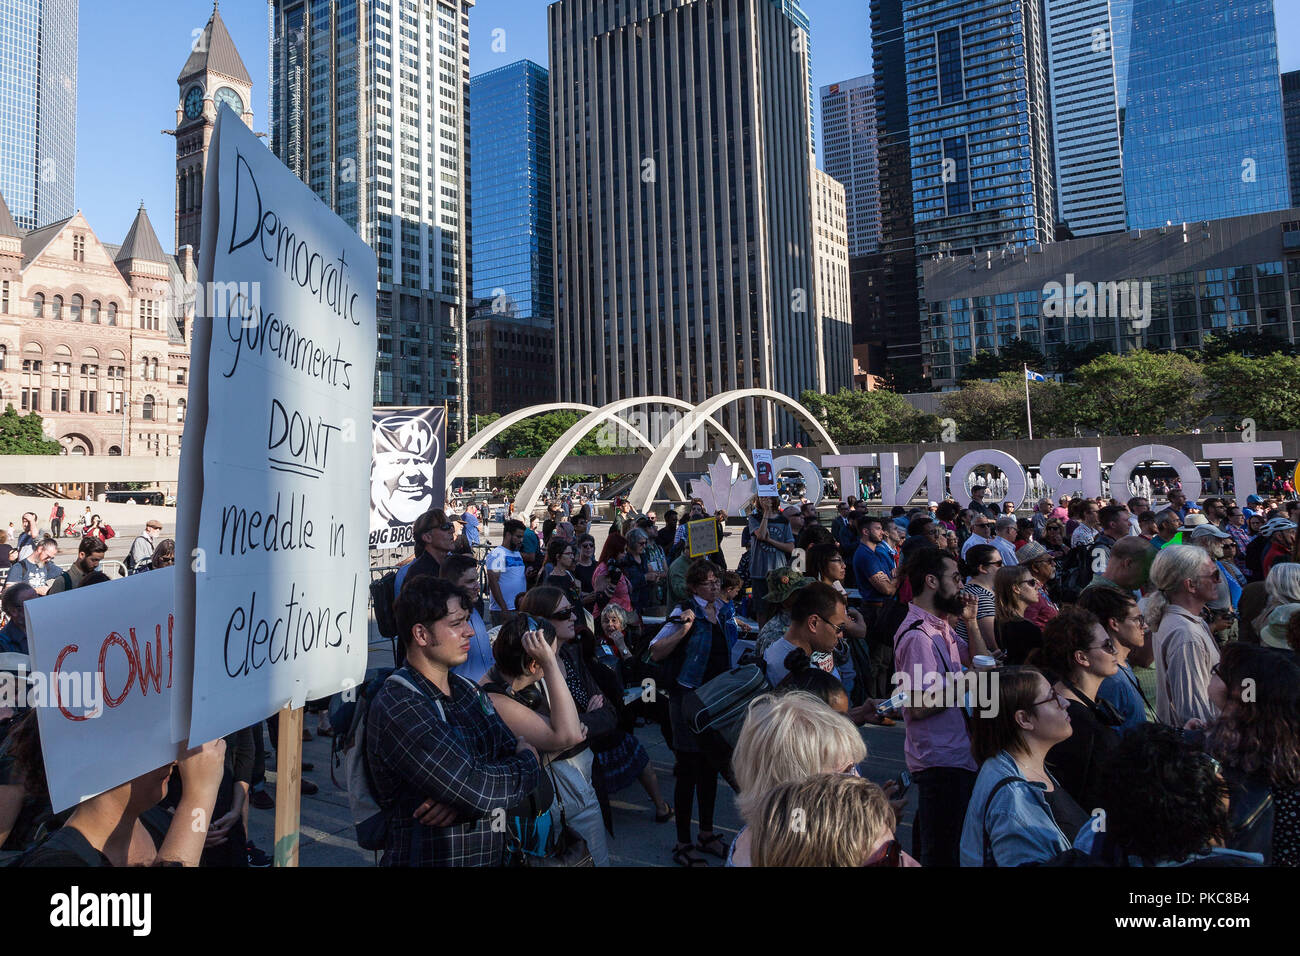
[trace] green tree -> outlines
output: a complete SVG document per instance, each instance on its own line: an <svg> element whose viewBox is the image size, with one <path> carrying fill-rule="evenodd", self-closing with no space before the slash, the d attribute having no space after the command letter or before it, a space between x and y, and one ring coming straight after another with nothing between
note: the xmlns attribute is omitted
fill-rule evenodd
<svg viewBox="0 0 1300 956"><path fill-rule="evenodd" d="M1031 370L1039 371L1045 363L1045 358L1038 347L1019 338L1014 338L996 354L988 350L980 351L970 362L963 366L959 374L959 381L964 382L979 380L995 379L1005 372L1022 371L1026 364Z"/></svg>
<svg viewBox="0 0 1300 956"><path fill-rule="evenodd" d="M1240 328L1230 330L1220 331L1206 336L1204 344L1199 350L1200 361L1207 363L1234 353L1250 358L1256 358L1278 354L1289 356L1296 355L1296 347L1277 334L1270 332L1261 332L1251 328Z"/></svg>
<svg viewBox="0 0 1300 956"><path fill-rule="evenodd" d="M1096 358L1077 370L1078 387L1070 400L1078 424L1105 434L1127 435L1189 430L1200 422L1205 412L1202 396L1204 384L1201 366L1186 355L1175 352L1158 353L1141 350L1119 355L1109 353Z"/></svg>
<svg viewBox="0 0 1300 956"><path fill-rule="evenodd" d="M837 444L854 445L931 441L938 439L941 425L937 416L919 411L898 394L882 390L862 391L845 388L832 395L825 395L811 390L803 392L800 398L803 405L822 421L828 432Z"/></svg>
<svg viewBox="0 0 1300 956"><path fill-rule="evenodd" d="M941 401L942 412L956 423L958 440L1004 440L1028 437L1024 373L1020 370L1001 373L994 382L973 382L956 391L945 394ZM1036 438L1055 437L1072 433L1074 423L1066 413L1070 388L1054 381L1028 383Z"/></svg>
<svg viewBox="0 0 1300 956"><path fill-rule="evenodd" d="M1300 428L1300 406L1295 399L1300 393L1300 357L1273 353L1255 358L1230 353L1204 365L1204 375L1208 391L1208 403L1215 413L1234 418L1252 418L1258 429L1280 430Z"/></svg>
<svg viewBox="0 0 1300 956"><path fill-rule="evenodd" d="M1078 371L1084 366L1103 355L1114 354L1110 345L1102 341L1094 341L1081 345L1064 344L1060 346L1049 360L1049 366L1052 372L1060 374L1066 382L1077 381Z"/></svg>
<svg viewBox="0 0 1300 956"><path fill-rule="evenodd" d="M61 451L61 447L57 441L47 438L43 431L43 422L41 416L33 412L25 415L19 415L10 402L0 417L0 454L9 455L58 455Z"/></svg>

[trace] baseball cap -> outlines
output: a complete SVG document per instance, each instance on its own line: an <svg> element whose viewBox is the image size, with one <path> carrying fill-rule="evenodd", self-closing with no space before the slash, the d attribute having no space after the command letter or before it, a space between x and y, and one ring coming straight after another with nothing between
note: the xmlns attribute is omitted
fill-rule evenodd
<svg viewBox="0 0 1300 956"><path fill-rule="evenodd" d="M1197 540L1209 537L1224 539L1229 539L1231 536L1214 525L1206 522L1195 527L1188 535L1188 540Z"/></svg>
<svg viewBox="0 0 1300 956"><path fill-rule="evenodd" d="M1296 523L1284 518L1273 518L1266 522L1262 528L1260 533L1266 537L1269 537L1280 532L1295 530L1297 526Z"/></svg>

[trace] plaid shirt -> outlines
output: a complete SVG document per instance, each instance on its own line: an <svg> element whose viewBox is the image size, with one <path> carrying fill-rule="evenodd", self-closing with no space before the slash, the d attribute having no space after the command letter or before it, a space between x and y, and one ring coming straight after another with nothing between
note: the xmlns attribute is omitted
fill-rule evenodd
<svg viewBox="0 0 1300 956"><path fill-rule="evenodd" d="M386 681L371 704L367 720L366 747L376 799L387 820L387 837L382 864L386 866L500 866L505 860L505 831L492 828L491 812L510 808L523 800L537 785L541 770L535 757L528 752L517 754L515 737L476 686L452 673L450 678L452 693L450 698L409 665L397 672L420 690L416 693L395 681ZM447 827L428 827L414 820L413 813L427 797L456 808L459 821Z"/></svg>

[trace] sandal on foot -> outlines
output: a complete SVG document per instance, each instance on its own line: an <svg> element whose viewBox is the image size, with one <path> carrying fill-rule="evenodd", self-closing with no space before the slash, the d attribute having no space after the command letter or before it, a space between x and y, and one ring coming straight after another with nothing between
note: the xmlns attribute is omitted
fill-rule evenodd
<svg viewBox="0 0 1300 956"><path fill-rule="evenodd" d="M707 862L692 844L679 844L673 849L672 858L677 865L690 868L708 866Z"/></svg>
<svg viewBox="0 0 1300 956"><path fill-rule="evenodd" d="M655 817L655 823L663 823L669 821L674 815L674 808L670 806L666 806L664 813L657 813Z"/></svg>
<svg viewBox="0 0 1300 956"><path fill-rule="evenodd" d="M710 854L725 860L729 850L729 844L718 833L713 833L707 839L703 838L697 840L696 848L701 852Z"/></svg>

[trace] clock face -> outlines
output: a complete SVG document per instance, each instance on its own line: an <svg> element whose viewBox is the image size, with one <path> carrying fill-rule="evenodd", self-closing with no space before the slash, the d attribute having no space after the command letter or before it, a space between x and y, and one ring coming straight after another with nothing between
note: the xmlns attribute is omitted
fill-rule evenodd
<svg viewBox="0 0 1300 956"><path fill-rule="evenodd" d="M189 119L195 119L201 114L203 106L203 92L202 87L196 85L190 89L186 95L184 104L185 116Z"/></svg>
<svg viewBox="0 0 1300 956"><path fill-rule="evenodd" d="M218 107L223 104L229 105L235 113L240 114L244 113L244 105L242 99L234 90L227 87L220 88L215 96L215 101Z"/></svg>

